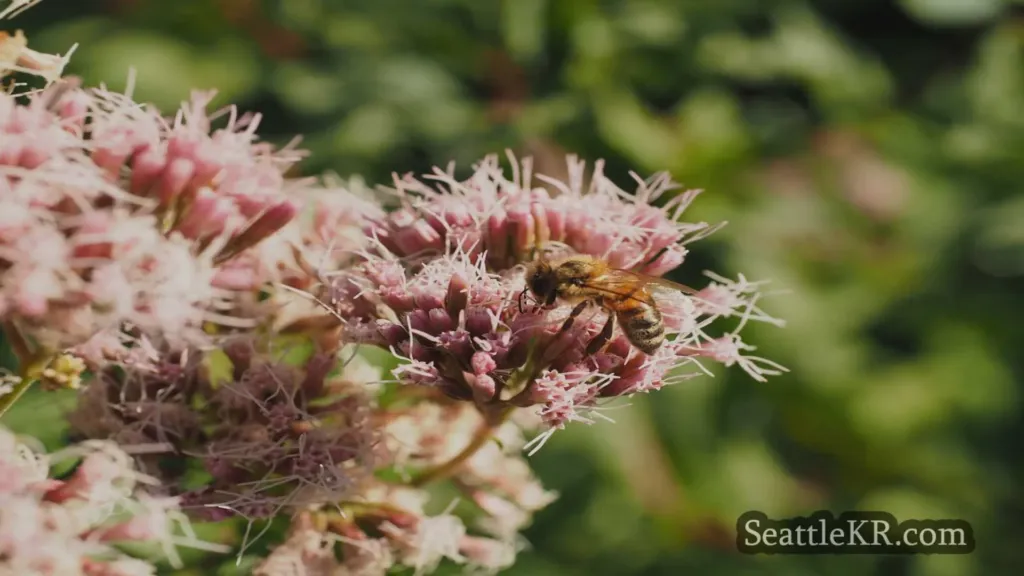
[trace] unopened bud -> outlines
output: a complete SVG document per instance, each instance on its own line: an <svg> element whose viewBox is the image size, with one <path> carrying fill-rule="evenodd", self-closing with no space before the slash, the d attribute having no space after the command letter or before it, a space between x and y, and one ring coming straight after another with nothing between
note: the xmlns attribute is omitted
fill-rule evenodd
<svg viewBox="0 0 1024 576"><path fill-rule="evenodd" d="M298 211L296 205L289 201L285 200L269 208L245 229L234 237L221 251L215 259L215 263L222 263L265 239L287 225L296 215Z"/></svg>
<svg viewBox="0 0 1024 576"><path fill-rule="evenodd" d="M76 390L80 388L82 383L82 375L86 369L85 362L78 357L68 354L59 354L43 371L39 380L44 389L49 390L67 389Z"/></svg>

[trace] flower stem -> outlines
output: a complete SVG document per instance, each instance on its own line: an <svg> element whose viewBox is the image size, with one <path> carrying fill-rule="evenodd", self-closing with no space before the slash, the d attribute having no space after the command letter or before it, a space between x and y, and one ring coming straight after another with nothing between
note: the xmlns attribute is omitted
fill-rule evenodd
<svg viewBox="0 0 1024 576"><path fill-rule="evenodd" d="M30 351L30 347L18 328L12 322L4 322L3 329L7 340L19 361L19 374L20 380L9 393L0 397L0 417L2 417L39 377L52 360L54 355L43 349L34 354Z"/></svg>
<svg viewBox="0 0 1024 576"><path fill-rule="evenodd" d="M458 471L459 467L469 459L493 437L493 433L503 424L510 414L513 408L509 406L502 406L495 411L484 411L484 421L475 433L469 444L460 451L456 456L445 462L422 472L411 480L408 484L414 487L421 487L429 483L447 478Z"/></svg>

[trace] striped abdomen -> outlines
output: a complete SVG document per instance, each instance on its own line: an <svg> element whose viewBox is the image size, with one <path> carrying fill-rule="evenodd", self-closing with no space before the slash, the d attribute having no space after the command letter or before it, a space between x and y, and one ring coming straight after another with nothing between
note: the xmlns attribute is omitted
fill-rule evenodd
<svg viewBox="0 0 1024 576"><path fill-rule="evenodd" d="M647 354L652 354L663 344L665 337L665 331L662 316L650 294L643 290L643 294L637 293L632 298L615 301L605 301L606 305L615 313L622 330L632 345Z"/></svg>

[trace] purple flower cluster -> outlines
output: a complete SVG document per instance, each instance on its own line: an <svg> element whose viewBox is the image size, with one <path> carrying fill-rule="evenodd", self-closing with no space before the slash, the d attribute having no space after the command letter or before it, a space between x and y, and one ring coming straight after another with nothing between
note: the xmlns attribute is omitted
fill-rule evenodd
<svg viewBox="0 0 1024 576"><path fill-rule="evenodd" d="M107 369L98 376L80 398L79 405L70 418L75 429L91 438L111 438L121 444L164 443L172 449L169 454L151 455L144 461L148 472L163 478L165 487L185 496L182 504L208 518L220 518L236 514L252 518L270 517L282 510L294 510L338 500L348 495L358 480L373 470L376 437L371 420L371 408L364 387L335 374L337 363L334 357L316 353L300 365L284 363L265 352L259 354L251 342L237 341L228 345L214 363L200 363L198 354L165 354L160 366L140 369ZM183 471L167 467L168 459L190 456L202 464L204 481L198 486L189 485Z"/></svg>

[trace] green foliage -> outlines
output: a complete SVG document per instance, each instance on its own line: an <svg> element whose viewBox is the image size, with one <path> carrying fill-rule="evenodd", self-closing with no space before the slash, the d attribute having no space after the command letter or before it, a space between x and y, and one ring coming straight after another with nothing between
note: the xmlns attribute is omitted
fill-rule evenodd
<svg viewBox="0 0 1024 576"><path fill-rule="evenodd" d="M1024 560L1020 455L1024 288L1024 23L1011 0L716 0L503 0L346 0L111 2L92 8L52 0L18 19L37 49L62 51L79 42L69 72L123 88L129 65L137 68L136 96L168 107L195 88L221 88L222 99L264 113L263 133L283 141L300 132L313 153L308 171L326 169L387 183L392 172L420 171L455 160L463 165L506 146L534 156L541 171L558 171L564 150L608 159L609 173L626 181L628 171L670 170L687 185L707 189L688 217L731 222L722 233L696 247L681 279L694 281L704 268L771 280L782 293L761 304L790 323L785 330L760 330L760 352L792 368L789 375L758 385L735 369L631 401L633 406L609 412L620 423L576 426L555 436L532 461L548 484L563 494L527 533L533 545L510 573L528 575L810 574L1007 575ZM962 517L973 523L979 543L977 554L961 557L742 557L734 552L729 533L739 512L755 508L780 517L822 509L884 509L900 517ZM24 400L5 424L55 443L61 432L61 398L36 394ZM181 574L241 574L249 560L207 559Z"/></svg>

